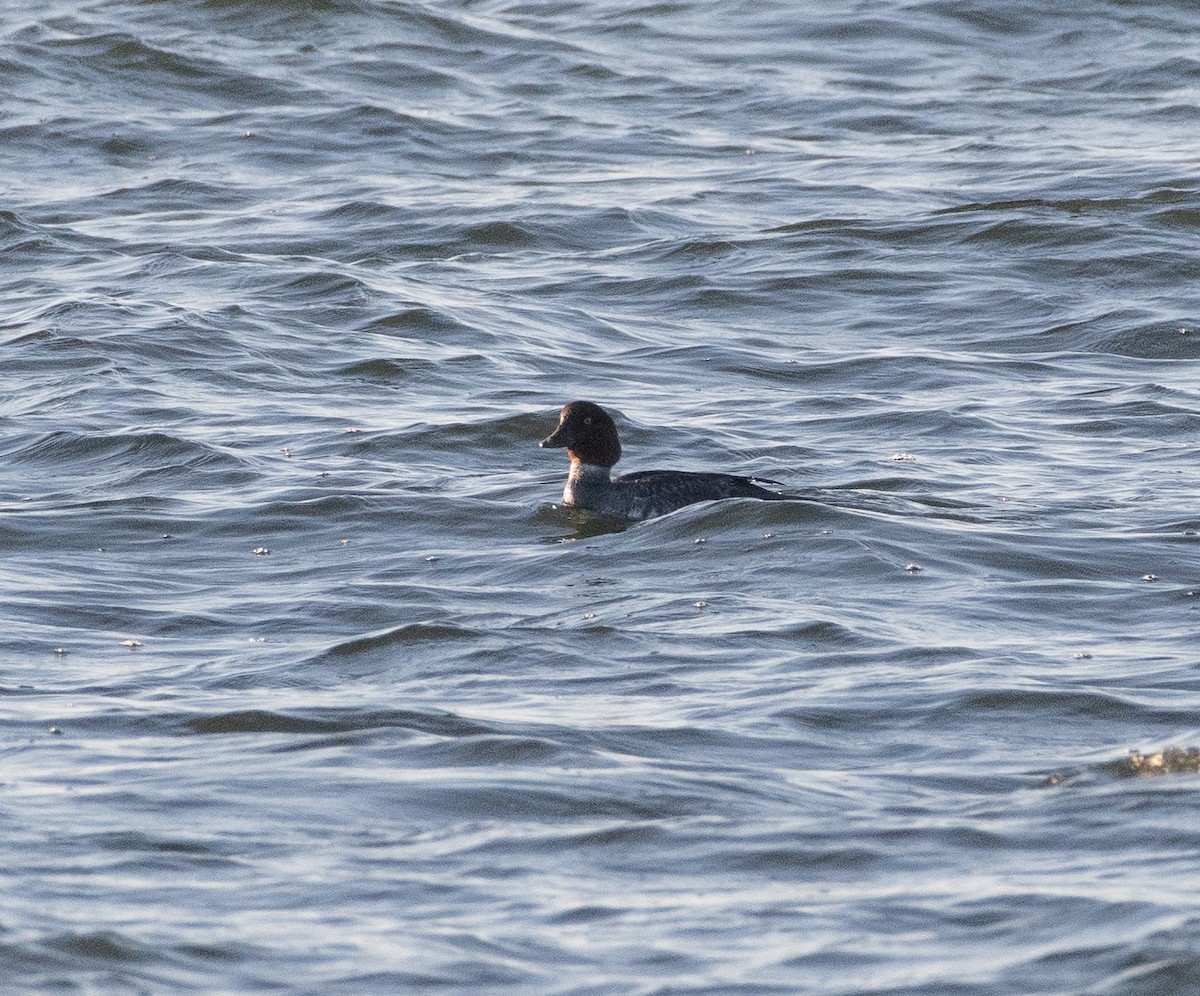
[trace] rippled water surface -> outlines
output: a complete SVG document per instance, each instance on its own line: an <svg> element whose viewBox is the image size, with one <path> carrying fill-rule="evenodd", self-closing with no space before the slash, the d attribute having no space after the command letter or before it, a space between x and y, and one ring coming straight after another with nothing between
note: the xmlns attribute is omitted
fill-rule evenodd
<svg viewBox="0 0 1200 996"><path fill-rule="evenodd" d="M1200 990L1200 785L1193 746L1200 742L1200 362L1200 12L1193 3L1087 0L1068 9L1019 1L615 3L610 0L216 0L0 3L0 510L1 978L5 992L1165 994ZM566 468L562 452L537 449L567 399L606 404L621 426L626 469L722 470L781 479L798 501L706 503L628 528L557 507Z"/></svg>

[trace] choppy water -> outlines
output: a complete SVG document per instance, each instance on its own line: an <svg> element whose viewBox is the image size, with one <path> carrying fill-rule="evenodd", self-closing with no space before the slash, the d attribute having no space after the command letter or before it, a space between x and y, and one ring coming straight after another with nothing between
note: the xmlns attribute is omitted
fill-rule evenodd
<svg viewBox="0 0 1200 996"><path fill-rule="evenodd" d="M1153 765L1124 755L1200 743L1198 432L1200 428L1200 13L1192 2L881 3L286 0L174 4L103 0L0 5L0 371L0 572L2 731L0 974L7 992L1053 993L1176 994L1200 989L1200 779L1186 750ZM563 401L581 396L617 411L629 470L665 465L781 478L807 501L702 505L622 531L554 507L566 471L561 453L537 450Z"/></svg>

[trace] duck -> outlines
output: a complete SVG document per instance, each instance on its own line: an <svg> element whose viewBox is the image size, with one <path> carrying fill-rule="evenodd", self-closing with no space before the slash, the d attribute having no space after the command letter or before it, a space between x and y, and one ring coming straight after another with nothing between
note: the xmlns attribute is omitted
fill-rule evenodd
<svg viewBox="0 0 1200 996"><path fill-rule="evenodd" d="M644 471L613 477L612 469L621 458L622 452L615 421L601 406L589 401L572 401L561 408L557 428L538 445L543 448L566 448L571 464L562 496L563 506L589 511L608 518L638 521L658 517L695 503L732 498L745 498L771 501L785 499L789 496L762 486L783 487L779 482L757 477L744 477L722 473L658 470Z"/></svg>

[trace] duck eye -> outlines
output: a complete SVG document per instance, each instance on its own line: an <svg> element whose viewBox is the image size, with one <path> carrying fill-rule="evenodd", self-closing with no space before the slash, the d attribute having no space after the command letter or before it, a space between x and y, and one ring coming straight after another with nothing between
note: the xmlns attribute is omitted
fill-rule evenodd
<svg viewBox="0 0 1200 996"><path fill-rule="evenodd" d="M592 417L588 416L589 417L585 417L584 422L587 426L588 425L592 424Z"/></svg>

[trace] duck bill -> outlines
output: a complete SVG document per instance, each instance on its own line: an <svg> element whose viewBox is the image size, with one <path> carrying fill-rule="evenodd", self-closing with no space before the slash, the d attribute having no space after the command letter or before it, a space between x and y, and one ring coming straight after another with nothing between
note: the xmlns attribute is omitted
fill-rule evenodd
<svg viewBox="0 0 1200 996"><path fill-rule="evenodd" d="M568 447L572 444L571 434L567 432L564 425L560 425L550 436L540 442L539 446L542 448L563 448Z"/></svg>

